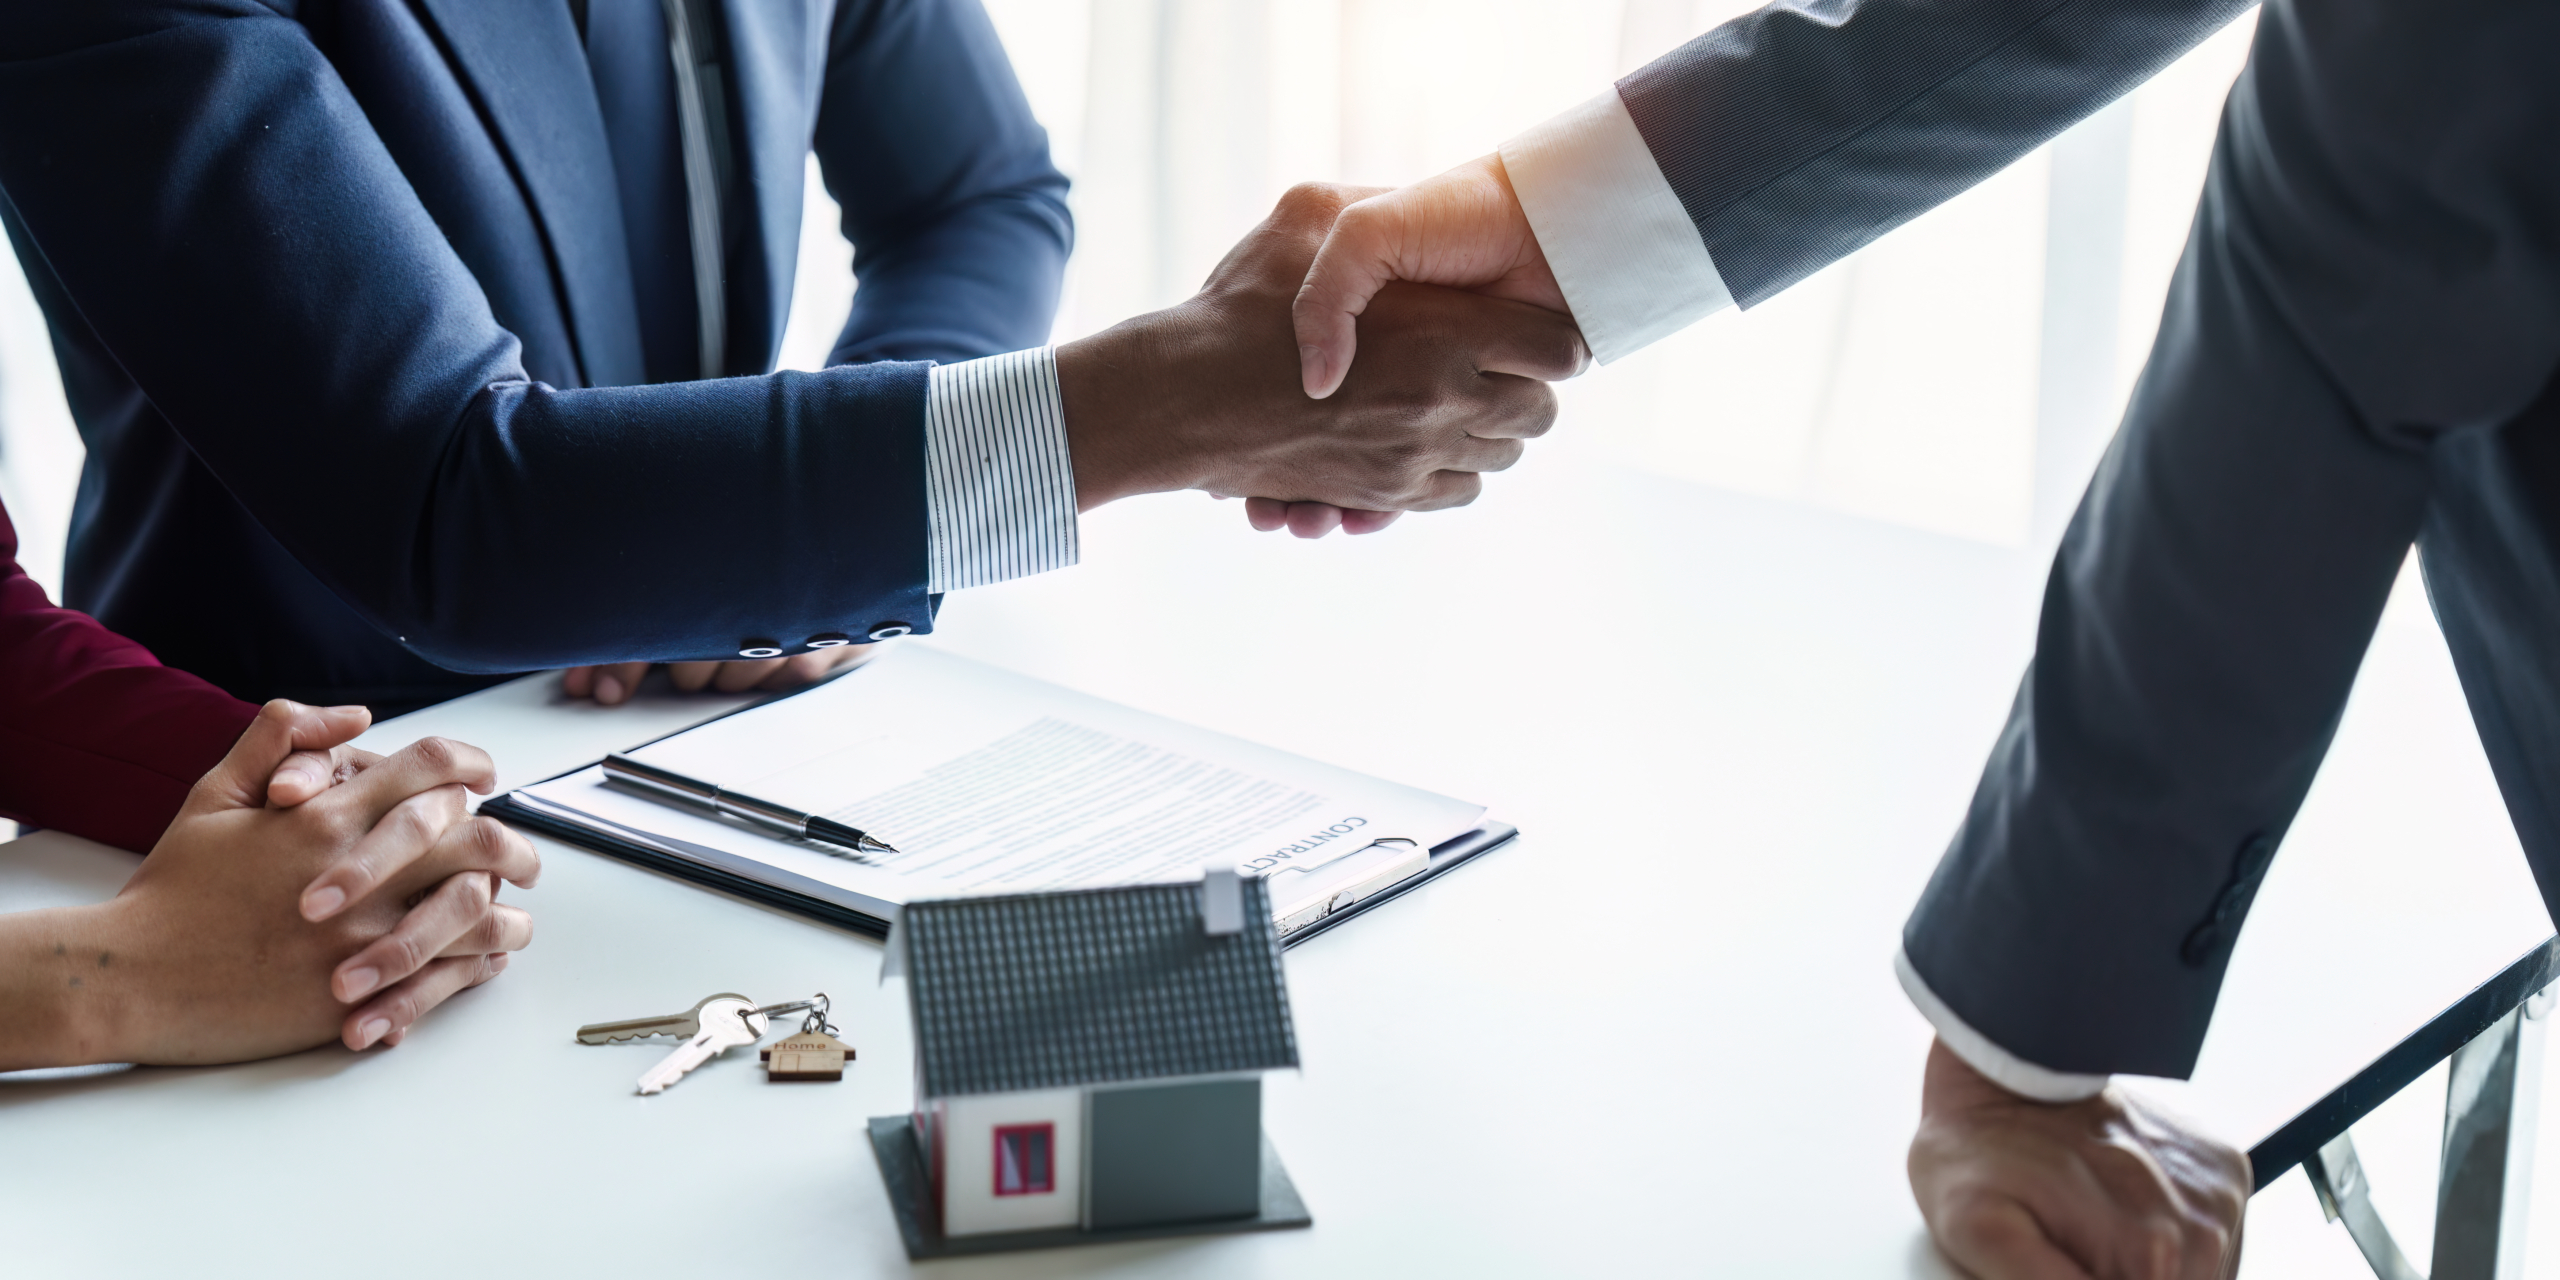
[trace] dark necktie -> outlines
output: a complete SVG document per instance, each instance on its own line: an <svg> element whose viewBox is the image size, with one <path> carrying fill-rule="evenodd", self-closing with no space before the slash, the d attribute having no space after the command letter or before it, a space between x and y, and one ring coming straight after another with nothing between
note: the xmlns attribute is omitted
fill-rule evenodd
<svg viewBox="0 0 2560 1280"><path fill-rule="evenodd" d="M614 163L629 252L647 378L653 383L705 377L677 91L662 0L573 0L573 10L583 6L586 54Z"/></svg>

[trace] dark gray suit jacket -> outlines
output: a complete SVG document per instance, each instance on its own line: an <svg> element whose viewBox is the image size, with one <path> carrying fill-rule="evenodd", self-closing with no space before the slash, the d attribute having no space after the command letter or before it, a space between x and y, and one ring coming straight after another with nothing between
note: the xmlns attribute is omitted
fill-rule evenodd
<svg viewBox="0 0 2560 1280"><path fill-rule="evenodd" d="M2325 751L2393 577L2414 538L2486 745L2548 901L2559 882L2560 684L2560 536L2560 397L2548 394L2560 336L2560 6L2514 0L2275 0L2226 108L2207 187L2150 364L2055 563L2032 667L1964 825L1905 931L1905 952L1939 997L1976 1029L2024 1059L2056 1070L2183 1075L2192 1067L2240 921ZM2245 10L2236 0L1838 0L1770 7L1712 32L1623 81L1621 96L1739 302L1758 302L1998 169L2133 86Z"/></svg>

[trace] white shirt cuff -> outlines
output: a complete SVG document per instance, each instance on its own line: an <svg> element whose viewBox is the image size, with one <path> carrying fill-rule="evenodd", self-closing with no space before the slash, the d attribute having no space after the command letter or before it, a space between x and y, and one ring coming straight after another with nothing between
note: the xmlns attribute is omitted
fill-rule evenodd
<svg viewBox="0 0 2560 1280"><path fill-rule="evenodd" d="M929 573L927 591L937 593L984 585L1073 565L1079 559L1077 505L1053 350L1044 347L932 368L929 372L925 430Z"/></svg>
<svg viewBox="0 0 2560 1280"><path fill-rule="evenodd" d="M2010 1092L2039 1102L2062 1103L2085 1099L2101 1092L2110 1078L2106 1075L2058 1072L2020 1059L1990 1041L1963 1021L1930 990L1902 951L1897 950L1893 967L1905 991L1923 1017L1935 1027L1939 1040L1972 1068Z"/></svg>
<svg viewBox="0 0 2560 1280"><path fill-rule="evenodd" d="M1732 304L1732 298L1698 231L1663 174L1614 88L1503 143L1499 153L1512 187L1590 350L1601 364L1611 363Z"/></svg>

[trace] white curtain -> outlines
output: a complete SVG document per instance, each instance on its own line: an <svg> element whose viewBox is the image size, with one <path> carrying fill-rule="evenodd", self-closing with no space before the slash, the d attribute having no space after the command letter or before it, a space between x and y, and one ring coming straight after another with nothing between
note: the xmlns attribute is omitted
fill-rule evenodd
<svg viewBox="0 0 2560 1280"><path fill-rule="evenodd" d="M1728 312L1568 387L1564 422L1530 454L1584 448L1665 475L2003 545L2029 546L2054 536L2105 441L2151 338L2170 270L2184 240L2221 100L2244 55L2252 23L2244 19L2135 94L1985 184L1749 313ZM1469 158L1748 6L1732 0L985 0L1075 189L1080 238L1057 331L1066 339L1183 298L1293 181L1401 184ZM0 271L0 492L17 518L30 569L54 585L79 457L41 324L13 270ZM849 256L823 193L813 181L785 366L813 367L830 346L850 298Z"/></svg>
<svg viewBox="0 0 2560 1280"><path fill-rule="evenodd" d="M1559 433L1531 452L1585 447L1661 474L2003 545L2028 546L2056 537L2109 435L2145 354L2199 189L2221 102L2244 57L2255 19L2243 19L2142 89L1981 186L1749 313L1728 312L1569 387ZM1392 186L1471 157L1751 5L1733 0L987 0L1063 165L1075 179L1080 240L1057 333L1064 340L1184 297L1291 182L1313 179ZM791 362L821 359L844 305L843 251L823 202L813 208L802 297L810 328L792 335Z"/></svg>

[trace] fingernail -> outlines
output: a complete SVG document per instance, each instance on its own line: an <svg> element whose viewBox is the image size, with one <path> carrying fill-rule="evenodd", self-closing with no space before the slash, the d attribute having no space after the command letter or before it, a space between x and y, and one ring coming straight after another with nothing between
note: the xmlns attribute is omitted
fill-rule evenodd
<svg viewBox="0 0 2560 1280"><path fill-rule="evenodd" d="M305 895L301 909L306 919L315 922L324 919L341 908L347 899L344 891L334 886L324 886Z"/></svg>
<svg viewBox="0 0 2560 1280"><path fill-rule="evenodd" d="M289 782L316 789L318 781L309 771L299 768L290 768L279 771L277 782Z"/></svg>
<svg viewBox="0 0 2560 1280"><path fill-rule="evenodd" d="M624 696L623 684L617 677L606 675L596 679L595 697L598 702L606 704L618 703Z"/></svg>
<svg viewBox="0 0 2560 1280"><path fill-rule="evenodd" d="M370 1047L389 1031L391 1023L387 1018L374 1018L366 1021L359 1026L358 1036L361 1047Z"/></svg>
<svg viewBox="0 0 2560 1280"><path fill-rule="evenodd" d="M1301 346L1302 377L1305 388L1311 397L1318 395L1316 388L1323 385L1327 362L1322 348L1309 344Z"/></svg>
<svg viewBox="0 0 2560 1280"><path fill-rule="evenodd" d="M345 993L340 997L344 1001L352 1001L361 997L374 989L380 980L379 972L371 966L352 970L343 975L341 983Z"/></svg>

